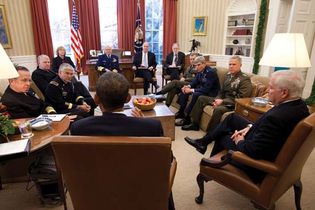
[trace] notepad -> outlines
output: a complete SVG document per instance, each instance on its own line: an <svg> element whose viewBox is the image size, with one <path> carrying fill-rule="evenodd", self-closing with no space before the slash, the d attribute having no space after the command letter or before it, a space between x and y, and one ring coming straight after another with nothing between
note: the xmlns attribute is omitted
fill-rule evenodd
<svg viewBox="0 0 315 210"><path fill-rule="evenodd" d="M1 143L0 146L0 160L23 156L28 154L30 149L30 140L28 139L23 139L21 140L13 141L6 143Z"/></svg>
<svg viewBox="0 0 315 210"><path fill-rule="evenodd" d="M43 114L38 117L36 118L42 118L40 117L47 118L48 118L55 122L57 122L63 120L65 116L68 116L65 114Z"/></svg>

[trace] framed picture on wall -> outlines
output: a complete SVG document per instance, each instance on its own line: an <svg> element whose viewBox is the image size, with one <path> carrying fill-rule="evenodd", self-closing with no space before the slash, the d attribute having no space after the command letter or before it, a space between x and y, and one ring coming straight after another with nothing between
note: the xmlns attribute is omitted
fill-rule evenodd
<svg viewBox="0 0 315 210"><path fill-rule="evenodd" d="M12 48L11 39L9 31L9 27L8 25L6 13L4 5L0 5L0 43L2 44L3 48Z"/></svg>
<svg viewBox="0 0 315 210"><path fill-rule="evenodd" d="M207 31L207 16L199 16L197 17L193 17L193 35L196 36L205 36Z"/></svg>

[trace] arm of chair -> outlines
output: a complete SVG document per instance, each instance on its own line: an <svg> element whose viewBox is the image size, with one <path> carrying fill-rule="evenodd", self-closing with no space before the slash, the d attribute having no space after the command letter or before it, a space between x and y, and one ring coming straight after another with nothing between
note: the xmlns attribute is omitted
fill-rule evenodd
<svg viewBox="0 0 315 210"><path fill-rule="evenodd" d="M173 155L173 161L172 159L170 170L169 185L169 192L171 192L175 176L177 168L177 162L175 157Z"/></svg>
<svg viewBox="0 0 315 210"><path fill-rule="evenodd" d="M279 175L280 171L279 167L272 162L264 160L258 160L251 158L245 154L241 152L237 151L233 151L231 150L227 153L230 154L231 154L233 160L234 160L245 165L261 170L271 175Z"/></svg>
<svg viewBox="0 0 315 210"><path fill-rule="evenodd" d="M229 150L228 153L223 156L222 155L221 161L210 159L203 158L200 164L204 166L208 166L214 168L220 168L234 160L242 164L261 170L271 175L277 175L280 173L280 169L273 163L269 161L263 160L256 160L251 158L245 154L241 152L237 151Z"/></svg>

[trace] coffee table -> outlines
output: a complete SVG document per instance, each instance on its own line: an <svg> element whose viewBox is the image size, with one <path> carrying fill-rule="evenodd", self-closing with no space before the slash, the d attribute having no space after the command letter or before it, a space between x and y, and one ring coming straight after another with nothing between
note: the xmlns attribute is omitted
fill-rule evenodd
<svg viewBox="0 0 315 210"><path fill-rule="evenodd" d="M175 140L175 114L170 110L168 106L161 102L157 102L153 110L147 111L143 111L144 117L156 119L160 121L162 125L164 133L164 136L169 137L173 140ZM131 109L126 109L122 112L128 116L132 116L131 113ZM136 97L142 97L140 96L132 96L132 98L128 104L129 104L132 109L134 106L132 102L132 100Z"/></svg>

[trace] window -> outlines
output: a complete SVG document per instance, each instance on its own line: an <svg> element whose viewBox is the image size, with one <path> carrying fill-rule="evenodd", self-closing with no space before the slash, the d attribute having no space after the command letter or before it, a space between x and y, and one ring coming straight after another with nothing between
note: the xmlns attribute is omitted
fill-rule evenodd
<svg viewBox="0 0 315 210"><path fill-rule="evenodd" d="M68 55L72 54L71 50L70 41L70 22L69 11L68 0L48 0L49 17L50 23L51 35L52 35L54 54L58 46L64 46ZM72 59L73 61L73 56Z"/></svg>
<svg viewBox="0 0 315 210"><path fill-rule="evenodd" d="M113 48L117 48L118 46L117 24L117 0L100 0L98 1L99 7L100 28L101 36L101 46L103 50L106 45L109 45L113 47Z"/></svg>
<svg viewBox="0 0 315 210"><path fill-rule="evenodd" d="M155 53L158 65L162 63L163 51L163 17L162 0L146 0L145 7L145 24L146 26L145 31L146 29L145 35L146 41L149 42L151 51Z"/></svg>

